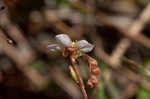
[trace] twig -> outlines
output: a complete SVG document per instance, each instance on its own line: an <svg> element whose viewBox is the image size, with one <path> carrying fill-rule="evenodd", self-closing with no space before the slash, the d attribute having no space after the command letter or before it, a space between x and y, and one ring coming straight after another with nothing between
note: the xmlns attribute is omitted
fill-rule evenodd
<svg viewBox="0 0 150 99"><path fill-rule="evenodd" d="M72 37L77 38L81 36L83 34L81 30L81 32L78 31L74 28L72 28L65 24L58 16L55 10L50 10L46 9L44 12L44 14L45 20L49 23L47 24L51 24L52 27L55 28L56 33L57 32L63 33L69 35L72 39ZM77 31L79 35L76 35ZM80 27L83 26L82 24Z"/></svg>
<svg viewBox="0 0 150 99"><path fill-rule="evenodd" d="M117 46L114 50L110 57L110 61L112 65L113 63L115 67L116 65L116 67L119 66L121 58L124 54L124 52L125 52L127 47L130 45L130 40L129 42L128 38L125 38L123 39L119 42Z"/></svg>
<svg viewBox="0 0 150 99"><path fill-rule="evenodd" d="M128 80L132 81L132 82L137 84L137 83L141 86L147 89L148 90L150 90L150 84L146 81L144 77L143 76L141 80L141 76L134 73L130 70L125 67L122 66L122 67L119 65L121 64L118 64L119 66L117 66L111 63L110 61L110 57L103 49L100 45L101 44L96 43L95 54L98 58L102 59L104 62L108 64L108 66L110 66L114 71L115 69L115 73L116 72L120 75L122 75L128 79ZM95 40L100 42L98 38L95 38L97 39ZM134 64L134 66L138 66L136 65ZM119 68L118 67L121 67L119 70ZM125 61L124 58L123 61Z"/></svg>
<svg viewBox="0 0 150 99"><path fill-rule="evenodd" d="M122 39L116 47L114 51L113 51L111 56L110 61L111 62L115 65L117 66L117 64L120 64L120 60L121 58L124 54L128 48L131 44L130 38L131 38L143 44L144 45L145 45L150 48L150 40L144 36L140 33L143 28L145 23L150 19L150 12L149 14L150 8L150 2L145 9L143 11L138 19L125 30L126 29L122 29L119 25L117 25L111 21L109 17L105 16L104 14L101 14L100 17L102 16L106 21L105 22L109 24L111 24L116 27L120 29L118 30L122 31L120 32L129 37L129 38L126 38ZM127 30L129 31L126 31Z"/></svg>
<svg viewBox="0 0 150 99"><path fill-rule="evenodd" d="M33 69L27 65L33 60L33 59L32 55L34 54L30 54L26 53L26 55L21 49L19 50L14 47L13 46L8 44L7 42L7 38L4 34L2 30L0 30L0 44L4 52L5 53L14 61L18 64L16 65L19 70L24 73L25 76L30 80L31 80L34 85L38 88L42 88L41 84L46 80L38 73ZM24 49L26 49L25 46Z"/></svg>
<svg viewBox="0 0 150 99"><path fill-rule="evenodd" d="M130 34L132 34L132 33L126 30L130 30L127 28L121 28L123 27L119 25L111 20L111 18L105 14L101 12L98 12L96 17L98 21L102 22L104 24L109 25L115 28L121 33L125 36L132 40L133 40L140 43L149 48L150 48L150 42L149 44L150 40L150 39L147 39L149 38L145 36L141 33L137 33L139 34L134 36Z"/></svg>

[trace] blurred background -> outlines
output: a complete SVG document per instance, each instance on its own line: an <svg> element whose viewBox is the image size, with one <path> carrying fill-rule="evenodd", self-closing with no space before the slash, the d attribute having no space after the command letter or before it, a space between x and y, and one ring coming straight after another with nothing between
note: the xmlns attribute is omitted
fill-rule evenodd
<svg viewBox="0 0 150 99"><path fill-rule="evenodd" d="M61 52L55 53L50 52L47 48L48 44L56 43L55 35L63 33L69 35L72 40L80 40L85 39L95 46L94 50L88 54L96 59L97 59L99 66L101 70L101 74L98 76L99 82L94 88L88 88L85 83L85 86L89 99L150 99L150 5L149 0L0 0L0 99L51 99L58 99L62 98L67 99L83 99L80 89L72 79L69 73L68 67L70 63L68 60L61 56ZM79 59L78 62L78 66L81 76L85 82L88 78L87 67L87 63Z"/></svg>

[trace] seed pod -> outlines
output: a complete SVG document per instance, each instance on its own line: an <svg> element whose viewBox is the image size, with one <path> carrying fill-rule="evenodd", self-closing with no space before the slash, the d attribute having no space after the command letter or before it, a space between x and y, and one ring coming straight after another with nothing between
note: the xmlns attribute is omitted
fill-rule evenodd
<svg viewBox="0 0 150 99"><path fill-rule="evenodd" d="M78 79L76 74L74 70L70 64L69 68L70 74L75 82L78 83Z"/></svg>

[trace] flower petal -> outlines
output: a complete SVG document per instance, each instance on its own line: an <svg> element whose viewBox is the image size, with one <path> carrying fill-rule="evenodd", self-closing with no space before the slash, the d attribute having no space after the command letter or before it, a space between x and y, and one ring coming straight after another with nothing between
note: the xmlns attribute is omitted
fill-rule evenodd
<svg viewBox="0 0 150 99"><path fill-rule="evenodd" d="M88 41L84 40L79 40L81 41L77 41L74 46L80 49L81 51L86 53L92 51L92 50L94 47L94 45L90 44Z"/></svg>
<svg viewBox="0 0 150 99"><path fill-rule="evenodd" d="M60 45L58 44L49 44L47 47L50 52L55 52L63 50L62 49Z"/></svg>
<svg viewBox="0 0 150 99"><path fill-rule="evenodd" d="M56 35L56 39L58 42L59 43L65 46L71 46L72 42L69 36L65 34L58 34L60 35Z"/></svg>

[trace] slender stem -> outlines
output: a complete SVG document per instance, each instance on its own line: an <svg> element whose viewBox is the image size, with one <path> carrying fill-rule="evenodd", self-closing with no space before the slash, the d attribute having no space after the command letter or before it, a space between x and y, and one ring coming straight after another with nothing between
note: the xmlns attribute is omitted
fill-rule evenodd
<svg viewBox="0 0 150 99"><path fill-rule="evenodd" d="M85 54L81 55L83 56L84 60L88 61L89 73L89 78L92 77L92 69L91 62L90 64L88 57L89 59L89 56Z"/></svg>
<svg viewBox="0 0 150 99"><path fill-rule="evenodd" d="M81 79L80 74L75 64L75 59L70 56L70 59L72 63L72 67L74 70L77 76L78 81L79 81L78 85L80 88L83 95L83 97L84 99L88 99L86 91L84 85L82 78Z"/></svg>

